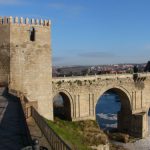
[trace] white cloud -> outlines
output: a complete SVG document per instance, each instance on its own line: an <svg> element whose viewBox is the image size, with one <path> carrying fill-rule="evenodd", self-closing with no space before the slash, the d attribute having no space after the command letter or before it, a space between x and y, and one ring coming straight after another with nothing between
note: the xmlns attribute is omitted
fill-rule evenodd
<svg viewBox="0 0 150 150"><path fill-rule="evenodd" d="M0 0L0 5L16 5L25 4L25 2L18 0Z"/></svg>
<svg viewBox="0 0 150 150"><path fill-rule="evenodd" d="M53 56L53 58L52 58L54 62L58 62L66 59L63 57L57 57Z"/></svg>
<svg viewBox="0 0 150 150"><path fill-rule="evenodd" d="M114 54L110 52L105 52L95 51L92 51L88 52L80 53L79 56L89 58L109 58L116 57L115 54Z"/></svg>
<svg viewBox="0 0 150 150"><path fill-rule="evenodd" d="M49 8L56 9L64 9L66 6L62 3L49 3L48 7L49 5Z"/></svg>
<svg viewBox="0 0 150 150"><path fill-rule="evenodd" d="M58 10L62 10L68 13L74 14L77 15L75 14L80 14L84 9L84 7L80 5L76 5L68 4L60 2L51 2L53 3L49 3L48 6L50 9Z"/></svg>
<svg viewBox="0 0 150 150"><path fill-rule="evenodd" d="M150 44L148 44L144 46L144 49L149 50L150 50Z"/></svg>
<svg viewBox="0 0 150 150"><path fill-rule="evenodd" d="M18 1L16 0L0 0L0 4L3 5L3 4L6 5L4 4L8 5L9 3L9 5L18 3Z"/></svg>

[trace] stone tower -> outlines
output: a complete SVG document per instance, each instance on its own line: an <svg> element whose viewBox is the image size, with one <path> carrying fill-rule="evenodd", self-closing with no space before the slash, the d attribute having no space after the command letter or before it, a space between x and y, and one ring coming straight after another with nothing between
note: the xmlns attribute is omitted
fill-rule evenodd
<svg viewBox="0 0 150 150"><path fill-rule="evenodd" d="M29 20L27 17L26 19L15 17L16 18L8 17L3 17L5 18L0 17L0 83L8 84L9 88L10 89L22 92L30 101L38 101L38 112L43 116L49 119L53 120L53 115L52 92L52 72L51 51L51 39L50 34L51 30L51 22L48 20L44 20L33 19Z"/></svg>

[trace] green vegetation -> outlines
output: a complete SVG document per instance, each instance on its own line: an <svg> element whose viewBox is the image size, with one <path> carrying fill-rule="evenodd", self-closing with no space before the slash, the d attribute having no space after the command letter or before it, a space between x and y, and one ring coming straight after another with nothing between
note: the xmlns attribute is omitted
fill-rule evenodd
<svg viewBox="0 0 150 150"><path fill-rule="evenodd" d="M91 120L74 122L70 122L61 120L57 118L54 122L47 120L47 122L52 129L67 143L74 149L77 150L91 150L91 147L89 146L97 146L100 144L105 144L109 142L108 136L101 130L99 128L96 122ZM111 150L125 150L121 147L119 147L112 144L110 144L111 146Z"/></svg>
<svg viewBox="0 0 150 150"><path fill-rule="evenodd" d="M69 86L72 86L72 82L70 81L67 82L71 85Z"/></svg>
<svg viewBox="0 0 150 150"><path fill-rule="evenodd" d="M60 81L57 82L58 86L60 86L62 82Z"/></svg>
<svg viewBox="0 0 150 150"><path fill-rule="evenodd" d="M76 85L82 86L82 81L78 80L76 80L73 82L78 84Z"/></svg>
<svg viewBox="0 0 150 150"><path fill-rule="evenodd" d="M80 150L91 150L87 147L82 134L81 133L81 128L77 122L72 122L64 121L56 119L55 122L49 121L47 121L51 128L63 139L66 143L71 144L72 147Z"/></svg>

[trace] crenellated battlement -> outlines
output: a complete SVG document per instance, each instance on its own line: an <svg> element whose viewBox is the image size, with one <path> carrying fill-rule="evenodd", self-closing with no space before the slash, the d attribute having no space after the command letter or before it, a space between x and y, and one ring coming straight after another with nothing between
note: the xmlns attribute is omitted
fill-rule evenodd
<svg viewBox="0 0 150 150"><path fill-rule="evenodd" d="M26 25L31 25L46 26L50 26L51 22L50 20L46 20L40 19L41 20L37 19L32 19L20 17L14 17L14 19L11 15L10 17L0 17L0 24L11 24Z"/></svg>

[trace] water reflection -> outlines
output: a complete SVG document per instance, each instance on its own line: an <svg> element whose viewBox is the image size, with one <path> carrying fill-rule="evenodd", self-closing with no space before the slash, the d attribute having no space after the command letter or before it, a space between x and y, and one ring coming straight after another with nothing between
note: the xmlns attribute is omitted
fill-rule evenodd
<svg viewBox="0 0 150 150"><path fill-rule="evenodd" d="M117 112L120 111L121 105L119 97L116 93L108 92L107 92L103 94L100 98L96 106L96 119L99 125L102 129L106 129L108 130L112 129L117 128Z"/></svg>

